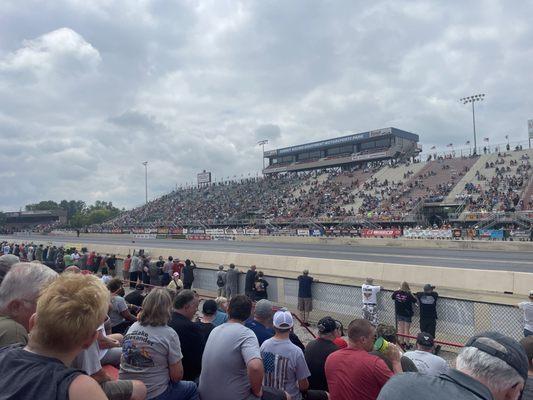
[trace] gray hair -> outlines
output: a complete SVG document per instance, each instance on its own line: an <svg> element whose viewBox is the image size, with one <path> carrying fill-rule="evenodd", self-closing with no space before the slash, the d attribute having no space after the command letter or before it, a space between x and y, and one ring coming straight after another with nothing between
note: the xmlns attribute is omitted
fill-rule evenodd
<svg viewBox="0 0 533 400"><path fill-rule="evenodd" d="M508 390L517 384L524 383L524 381L520 374L512 367L502 360L482 351L475 347L465 347L458 356L456 362L457 369L468 374L475 378L482 381L492 392L500 392Z"/></svg>
<svg viewBox="0 0 533 400"><path fill-rule="evenodd" d="M0 256L0 283L1 283L13 265L20 262L19 257L16 256L12 254L6 254L8 255L4 255Z"/></svg>
<svg viewBox="0 0 533 400"><path fill-rule="evenodd" d="M20 300L35 301L43 288L58 276L57 273L45 265L33 263L19 263L12 266L12 267L5 277L0 286L0 311L6 307L14 300Z"/></svg>

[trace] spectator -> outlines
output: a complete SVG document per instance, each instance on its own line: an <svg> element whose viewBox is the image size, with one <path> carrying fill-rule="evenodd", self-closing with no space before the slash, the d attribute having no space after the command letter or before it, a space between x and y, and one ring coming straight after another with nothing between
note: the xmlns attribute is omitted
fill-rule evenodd
<svg viewBox="0 0 533 400"><path fill-rule="evenodd" d="M224 267L223 265L219 265L217 275L217 296L220 297L224 297L226 296L226 292L225 288L226 284L226 276L227 274L225 270L224 272Z"/></svg>
<svg viewBox="0 0 533 400"><path fill-rule="evenodd" d="M133 380L114 380L103 370L100 357L100 349L98 340L95 340L89 347L81 352L74 360L71 366L84 372L98 382L109 400L118 400L129 399L134 400L138 399L143 400L146 398L146 387L141 381ZM104 328L103 324L97 330L99 335ZM119 355L121 354L121 348L117 348L120 350ZM120 362L120 357L118 361Z"/></svg>
<svg viewBox="0 0 533 400"><path fill-rule="evenodd" d="M397 344L397 332L395 327L390 325L379 324L376 330L376 338L381 338L387 341L388 343ZM407 358L400 350L400 361L402 368L402 372L419 372L416 366L411 359ZM375 344L374 349L371 353L379 357L386 363L390 370L394 372L393 364L387 352L383 352L376 348L377 347Z"/></svg>
<svg viewBox="0 0 533 400"><path fill-rule="evenodd" d="M325 317L318 321L317 327L318 329L318 338L310 342L305 349L305 358L310 371L309 384L309 388L313 390L318 390L329 391L325 373L325 365L327 357L332 353L340 349L333 341L336 337L335 332L337 328L336 321L330 317Z"/></svg>
<svg viewBox="0 0 533 400"><path fill-rule="evenodd" d="M430 393L432 400L448 400L452 399L471 400L518 400L528 376L528 362L524 349L515 340L495 332L486 332L469 339L465 346L461 351L456 360L456 369L449 369L446 373L439 376L434 376L418 374L400 374L392 378L384 387L377 400L425 400Z"/></svg>
<svg viewBox="0 0 533 400"><path fill-rule="evenodd" d="M108 268L106 267L102 267L101 274L101 279L105 286L106 285L107 285L112 278L109 274ZM69 266L67 269L70 268Z"/></svg>
<svg viewBox="0 0 533 400"><path fill-rule="evenodd" d="M254 284L253 301L258 301L262 299L268 299L268 294L267 290L269 283L264 279L264 275L262 271L259 271L257 274L255 283Z"/></svg>
<svg viewBox="0 0 533 400"><path fill-rule="evenodd" d="M239 272L233 263L231 263L227 272L226 279L226 296L230 301L233 296L238 295Z"/></svg>
<svg viewBox="0 0 533 400"><path fill-rule="evenodd" d="M125 281L129 281L130 279L130 272L131 260L131 256L129 253L124 260L123 265L123 278ZM88 262L89 264L89 260L88 258Z"/></svg>
<svg viewBox="0 0 533 400"><path fill-rule="evenodd" d="M183 381L184 373L180 339L174 330L167 326L171 314L172 300L166 289L157 288L151 291L146 297L143 303L143 308L139 316L139 321L134 323L128 330L123 343L123 356L121 360L119 378L124 379L137 379L143 381L147 390L147 399L166 400L180 399L187 400L199 400L198 393L194 382Z"/></svg>
<svg viewBox="0 0 533 400"><path fill-rule="evenodd" d="M522 302L517 305L523 311L524 317L524 337L527 337L533 335L533 290L529 292L528 301Z"/></svg>
<svg viewBox="0 0 533 400"><path fill-rule="evenodd" d="M394 373L402 373L402 368L400 362L400 352L397 346L390 344L388 354L393 364L394 372L390 370L382 359L369 353L373 348L376 329L367 319L354 319L348 327L349 344L347 348L332 353L326 360L325 369L331 399L342 400L361 399L359 400L376 399L382 387Z"/></svg>
<svg viewBox="0 0 533 400"><path fill-rule="evenodd" d="M159 256L157 261L156 264L157 273L160 277L160 285L164 287L165 286L169 283L165 284L164 285L163 278L162 280L164 272L163 269L165 262L162 256Z"/></svg>
<svg viewBox="0 0 533 400"><path fill-rule="evenodd" d="M275 389L262 387L264 373L263 364L257 339L253 333L242 324L250 317L252 302L245 295L234 295L228 308L229 318L228 322L217 327L212 331L207 342L202 361L203 367L199 382L199 391L202 400L224 400L247 399L251 400L256 398L281 400L287 398L285 393ZM218 385L221 381L224 385Z"/></svg>
<svg viewBox="0 0 533 400"><path fill-rule="evenodd" d="M205 300L202 306L202 315L199 319L197 323L196 323L203 335L205 343L211 332L215 327L213 320L215 319L217 311L217 305L214 300L208 299L210 300Z"/></svg>
<svg viewBox="0 0 533 400"><path fill-rule="evenodd" d="M434 354L434 338L428 333L421 332L417 335L417 339L416 343L417 349L414 351L405 352L404 356L412 360L421 374L437 376L447 371L448 367L447 362L442 358Z"/></svg>
<svg viewBox="0 0 533 400"><path fill-rule="evenodd" d="M27 344L31 316L35 313L37 300L40 292L57 277L57 273L42 264L19 263L14 265L6 275L0 287L0 347L16 343Z"/></svg>
<svg viewBox="0 0 533 400"><path fill-rule="evenodd" d="M526 337L521 340L520 343L525 350L528 361L528 376L522 396L521 400L533 400L533 336L531 337Z"/></svg>
<svg viewBox="0 0 533 400"><path fill-rule="evenodd" d="M148 285L152 284L151 283L150 268L150 259L144 253L140 256L141 260L141 272L140 276L143 284Z"/></svg>
<svg viewBox="0 0 533 400"><path fill-rule="evenodd" d="M223 297L216 297L215 301L217 305L217 311L215 317L212 322L215 326L215 327L227 322L228 318L227 311L227 299Z"/></svg>
<svg viewBox="0 0 533 400"><path fill-rule="evenodd" d="M420 305L420 331L428 333L435 337L437 316L437 307L438 293L434 291L435 287L430 284L426 284L423 288L423 292L417 292L416 295Z"/></svg>
<svg viewBox="0 0 533 400"><path fill-rule="evenodd" d="M169 326L175 330L179 337L182 346L184 375L185 380L195 381L200 374L202 366L202 356L204 349L205 343L203 334L199 327L192 321L195 315L198 310L199 300L196 294L192 290L183 289L174 299L174 307Z"/></svg>
<svg viewBox="0 0 533 400"><path fill-rule="evenodd" d="M144 289L145 289L144 285L140 284L136 285L135 290L132 291L125 296L124 299L127 303L134 305L140 308L141 307L145 297L144 294Z"/></svg>
<svg viewBox="0 0 533 400"><path fill-rule="evenodd" d="M315 399L328 399L327 393L323 391L309 391L309 382L307 378L311 375L302 350L292 343L288 337L294 324L292 316L289 311L278 311L274 314L273 323L275 333L274 337L267 340L260 347L265 372L263 381L263 385L283 390L290 396L292 400L302 400L302 393L306 393L306 399L310 400Z"/></svg>
<svg viewBox="0 0 533 400"><path fill-rule="evenodd" d="M266 299L258 301L255 305L253 319L245 322L245 326L253 331L257 338L260 347L264 341L274 336L274 331L270 327L272 326L273 310L273 303Z"/></svg>
<svg viewBox="0 0 533 400"><path fill-rule="evenodd" d="M299 283L298 290L298 310L300 311L303 324L309 327L309 315L313 308L312 305L312 284L319 281L309 276L309 272L307 269L297 278Z"/></svg>
<svg viewBox="0 0 533 400"><path fill-rule="evenodd" d="M129 274L130 288L134 289L138 282L142 276L142 263L140 258L134 253L134 254L131 259L130 268L130 276Z"/></svg>
<svg viewBox="0 0 533 400"><path fill-rule="evenodd" d="M194 271L197 267L194 261L187 259L185 262L185 267L184 265L182 273L183 279L183 285L184 289L191 289L192 285L194 281Z"/></svg>
<svg viewBox="0 0 533 400"><path fill-rule="evenodd" d="M341 349L342 349L347 347L347 342L343 338L344 334L344 330L343 326L341 322L337 320L335 320L336 326L334 343Z"/></svg>
<svg viewBox="0 0 533 400"><path fill-rule="evenodd" d="M0 256L0 284L1 284L4 278L9 271L13 265L19 262L19 257L11 254L7 254Z"/></svg>
<svg viewBox="0 0 533 400"><path fill-rule="evenodd" d="M174 296L180 292L184 287L184 285L181 279L179 279L179 273L177 272L173 272L172 274L172 278L170 282L167 286L167 289L171 291L172 292Z"/></svg>
<svg viewBox="0 0 533 400"><path fill-rule="evenodd" d="M97 335L96 330L106 316L109 302L109 293L99 279L93 276L77 274L63 274L43 290L37 302L36 313L30 320L31 335L27 347L5 347L0 350L0 378L1 396L6 399L58 399L81 400L107 400L106 396L96 381L81 372L69 366L78 354L93 343Z"/></svg>
<svg viewBox="0 0 533 400"><path fill-rule="evenodd" d="M377 286L373 284L373 278L367 278L365 284L362 285L362 305L363 303L362 314L363 318L371 322L375 327L378 325L377 302L377 294L382 290L382 286Z"/></svg>
<svg viewBox="0 0 533 400"><path fill-rule="evenodd" d="M245 294L250 300L255 301L254 295L255 291L255 284L257 276L256 267L255 265L252 265L248 271L246 272L245 281Z"/></svg>
<svg viewBox="0 0 533 400"><path fill-rule="evenodd" d="M405 335L399 337L399 344L406 346L409 344L410 327L412 322L412 316L414 315L413 306L417 302L416 298L412 294L408 282L402 282L400 289L395 291L391 296L395 303L395 309L398 332L401 335Z"/></svg>
<svg viewBox="0 0 533 400"><path fill-rule="evenodd" d="M106 264L107 266L111 276L114 277L116 276L116 258L115 254L112 254L108 259L107 257Z"/></svg>
<svg viewBox="0 0 533 400"><path fill-rule="evenodd" d="M172 270L173 264L173 257L169 256L167 260L168 261L163 264L162 275L162 286L166 286L170 283L171 279Z"/></svg>
<svg viewBox="0 0 533 400"><path fill-rule="evenodd" d="M118 333L123 334L133 322L137 321L136 317L131 314L128 306L125 300L122 296L124 295L124 291L121 280L117 278L114 278L106 285L111 294L111 305L109 313L110 321L112 329L112 333Z"/></svg>

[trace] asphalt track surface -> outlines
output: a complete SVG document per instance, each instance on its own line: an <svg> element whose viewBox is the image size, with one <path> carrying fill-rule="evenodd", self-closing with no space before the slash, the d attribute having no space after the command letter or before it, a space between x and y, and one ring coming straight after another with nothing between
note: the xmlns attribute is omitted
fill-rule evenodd
<svg viewBox="0 0 533 400"><path fill-rule="evenodd" d="M185 250L209 251L288 256L295 256L328 259L350 260L374 262L429 266L508 271L521 272L533 272L533 252L516 251L508 252L502 251L443 249L429 249L359 245L313 244L258 242L220 241L198 241L151 239L135 239L134 243L131 238L115 238L91 236L73 237L57 237L35 235L20 237L1 237L2 240L27 242L32 240L51 241L55 244L70 243L77 243L85 245L100 244L126 246L132 249L137 249L145 247L154 247L176 249L176 257L187 258Z"/></svg>

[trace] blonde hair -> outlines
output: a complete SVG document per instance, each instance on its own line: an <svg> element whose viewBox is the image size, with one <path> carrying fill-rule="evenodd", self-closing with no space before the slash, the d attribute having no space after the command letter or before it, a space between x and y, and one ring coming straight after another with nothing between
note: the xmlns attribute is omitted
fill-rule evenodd
<svg viewBox="0 0 533 400"><path fill-rule="evenodd" d="M142 305L143 308L139 316L139 323L143 326L166 326L169 320L170 320L172 307L172 298L166 289L160 288L155 288L144 298Z"/></svg>
<svg viewBox="0 0 533 400"><path fill-rule="evenodd" d="M228 303L228 299L225 297L220 296L222 297L216 297L215 301L218 307L221 307L222 305L223 304Z"/></svg>
<svg viewBox="0 0 533 400"><path fill-rule="evenodd" d="M409 284L405 281L401 283L400 290L408 292L412 291L410 289L410 288Z"/></svg>
<svg viewBox="0 0 533 400"><path fill-rule="evenodd" d="M95 334L97 328L103 323L108 311L110 299L110 294L104 284L96 276L69 273L61 275L47 287L43 290L37 302L35 332L32 332L31 340L48 349L64 352L71 351Z"/></svg>

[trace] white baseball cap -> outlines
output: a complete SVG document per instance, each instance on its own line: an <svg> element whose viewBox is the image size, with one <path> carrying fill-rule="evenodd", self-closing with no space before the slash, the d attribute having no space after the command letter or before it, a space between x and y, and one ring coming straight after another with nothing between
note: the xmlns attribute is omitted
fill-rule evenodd
<svg viewBox="0 0 533 400"><path fill-rule="evenodd" d="M278 311L274 314L273 321L273 326L279 329L283 329L292 328L294 324L293 320L292 315L289 311Z"/></svg>

